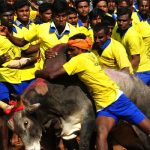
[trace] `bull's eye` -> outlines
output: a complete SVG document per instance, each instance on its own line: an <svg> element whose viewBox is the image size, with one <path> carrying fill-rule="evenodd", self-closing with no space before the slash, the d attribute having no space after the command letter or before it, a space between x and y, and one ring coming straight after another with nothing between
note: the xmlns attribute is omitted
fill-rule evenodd
<svg viewBox="0 0 150 150"><path fill-rule="evenodd" d="M25 127L27 127L28 123L28 121L25 121L24 124Z"/></svg>

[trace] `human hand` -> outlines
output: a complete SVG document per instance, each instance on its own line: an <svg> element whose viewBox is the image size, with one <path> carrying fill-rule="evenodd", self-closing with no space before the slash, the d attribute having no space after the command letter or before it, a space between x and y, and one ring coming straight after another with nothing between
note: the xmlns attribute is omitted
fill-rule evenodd
<svg viewBox="0 0 150 150"><path fill-rule="evenodd" d="M55 52L50 49L49 49L45 51L45 55L46 59L50 59L56 57L58 54L58 52Z"/></svg>
<svg viewBox="0 0 150 150"><path fill-rule="evenodd" d="M10 59L10 55L7 53L6 53L0 56L0 65L2 65L4 63L9 61Z"/></svg>
<svg viewBox="0 0 150 150"><path fill-rule="evenodd" d="M9 33L8 28L4 26L0 26L0 35L5 36L7 36Z"/></svg>

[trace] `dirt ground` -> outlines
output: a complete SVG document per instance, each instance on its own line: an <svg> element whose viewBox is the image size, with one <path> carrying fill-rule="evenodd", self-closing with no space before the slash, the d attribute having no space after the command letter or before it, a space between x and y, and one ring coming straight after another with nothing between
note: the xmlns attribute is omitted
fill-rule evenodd
<svg viewBox="0 0 150 150"><path fill-rule="evenodd" d="M127 149L119 145L114 145L113 148L113 150L127 150ZM24 147L15 147L11 146L10 145L9 150L24 150ZM63 145L60 150L64 150Z"/></svg>

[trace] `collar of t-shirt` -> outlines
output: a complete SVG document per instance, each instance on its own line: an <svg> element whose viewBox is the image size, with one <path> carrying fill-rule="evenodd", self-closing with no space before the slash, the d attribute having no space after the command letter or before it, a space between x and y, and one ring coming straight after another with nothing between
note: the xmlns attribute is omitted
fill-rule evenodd
<svg viewBox="0 0 150 150"><path fill-rule="evenodd" d="M66 23L66 25L62 33L60 35L59 33L54 23L55 22L51 22L50 28L49 31L50 33L54 33L54 31L57 36L59 40L64 34L69 34L70 32L70 28L68 23Z"/></svg>
<svg viewBox="0 0 150 150"><path fill-rule="evenodd" d="M137 12L137 15L141 23L142 20L143 22L143 19L140 14L141 13Z"/></svg>
<svg viewBox="0 0 150 150"><path fill-rule="evenodd" d="M97 51L100 56L101 56L102 53L106 47L110 44L111 40L112 39L107 39L103 45L101 46L100 47Z"/></svg>
<svg viewBox="0 0 150 150"><path fill-rule="evenodd" d="M80 28L82 26L88 29L88 30L92 29L90 23L89 23L88 27L86 27L84 26L82 21L79 19L78 20L77 24ZM89 19L88 18L88 20L89 20Z"/></svg>
<svg viewBox="0 0 150 150"><path fill-rule="evenodd" d="M141 21L144 21L142 17L138 11L137 14L137 15L141 23ZM149 17L146 21L150 24L150 19Z"/></svg>
<svg viewBox="0 0 150 150"><path fill-rule="evenodd" d="M83 24L81 20L78 20L77 24L79 27L83 26Z"/></svg>
<svg viewBox="0 0 150 150"><path fill-rule="evenodd" d="M117 33L119 33L121 38L122 37L123 37L130 27L132 27L132 24L130 24L128 28L126 30L122 30L119 28L117 28Z"/></svg>
<svg viewBox="0 0 150 150"><path fill-rule="evenodd" d="M110 44L111 40L112 39L107 39L103 45L99 47L102 49L100 50L103 50Z"/></svg>
<svg viewBox="0 0 150 150"><path fill-rule="evenodd" d="M15 25L21 29L24 27L28 29L29 29L29 26L32 22L33 21L29 20L27 25L25 26L18 20L16 19L14 22Z"/></svg>
<svg viewBox="0 0 150 150"><path fill-rule="evenodd" d="M150 24L150 18L148 19L147 20L148 24Z"/></svg>

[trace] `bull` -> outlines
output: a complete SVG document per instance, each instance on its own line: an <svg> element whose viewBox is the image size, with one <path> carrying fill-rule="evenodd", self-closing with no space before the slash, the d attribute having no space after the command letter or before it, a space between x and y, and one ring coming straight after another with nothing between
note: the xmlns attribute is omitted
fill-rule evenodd
<svg viewBox="0 0 150 150"><path fill-rule="evenodd" d="M29 87L27 89L21 97L21 99L25 105L25 110L17 112L13 115L13 121L9 121L9 127L15 131L21 138L27 150L31 150L32 149L36 150L40 149L40 141L42 133L42 128L47 127L49 128L52 123L55 131L56 135L61 137L65 139L70 139L76 137L75 132L76 131L80 130L80 140L81 138L79 149L88 150L91 136L94 128L94 122L95 118L94 113L91 102L87 97L79 85L74 84L68 85L69 81L63 81L69 79L64 77L59 79L53 83L48 82L43 79L37 79L35 83ZM145 85L139 79L132 75L126 73L113 70L107 69L106 74L120 86L120 88L129 98L133 100L136 105L150 118L150 114L148 109L149 105L150 89ZM66 51L66 45L62 44L57 46L52 49L59 53L55 58L51 59L46 59L44 69L36 72L37 77L49 78L49 74L57 69L66 62L67 58ZM150 147L148 143L146 143L148 150Z"/></svg>

